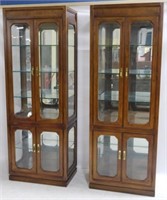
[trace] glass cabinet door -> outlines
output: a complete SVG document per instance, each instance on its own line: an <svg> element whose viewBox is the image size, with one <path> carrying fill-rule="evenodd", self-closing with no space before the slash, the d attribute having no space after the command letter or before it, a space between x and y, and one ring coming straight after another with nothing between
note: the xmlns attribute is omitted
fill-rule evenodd
<svg viewBox="0 0 167 200"><path fill-rule="evenodd" d="M128 182L140 182L143 184L149 184L151 180L151 165L152 159L151 146L153 145L152 136L146 136L136 135L134 136L129 134L125 134L123 148L124 146L123 153L123 159L124 163L123 170L123 181Z"/></svg>
<svg viewBox="0 0 167 200"><path fill-rule="evenodd" d="M61 145L62 139L60 135L57 131L49 130L40 130L37 144L37 150L38 168L38 173L44 174L45 173L47 174L48 172L53 174L60 173L61 168L62 166L62 162L61 158L62 154L62 143Z"/></svg>
<svg viewBox="0 0 167 200"><path fill-rule="evenodd" d="M70 168L74 163L75 161L76 163L76 127L72 127L68 132L68 168Z"/></svg>
<svg viewBox="0 0 167 200"><path fill-rule="evenodd" d="M12 64L11 62L12 67L13 89L13 112L15 117L18 118L31 118L33 114L33 110L32 108L33 104L32 97L32 89L33 81L32 79L34 71L31 61L31 29L30 25L25 23L16 23L18 24L13 24L11 27L11 44Z"/></svg>
<svg viewBox="0 0 167 200"><path fill-rule="evenodd" d="M37 69L37 75L39 78L39 89L40 109L40 118L43 119L57 119L59 116L59 34L58 25L54 23L41 23L39 27L38 34L39 56L39 73Z"/></svg>
<svg viewBox="0 0 167 200"><path fill-rule="evenodd" d="M150 21L138 21L136 22L132 22L130 26L129 40L130 40L128 49L129 47L128 65L126 69L127 93L127 102L125 108L125 116L127 116L126 123L131 126L135 125L142 126L149 126L150 128L153 119L151 116L151 110L153 109L154 103L153 93L154 89L153 80L154 80L153 69L154 66L152 57L154 53L153 46L154 48L153 42L154 34L153 23Z"/></svg>
<svg viewBox="0 0 167 200"><path fill-rule="evenodd" d="M25 171L25 170L29 173L30 173L36 170L36 163L35 159L36 151L36 147L34 135L33 130L31 130L24 128L17 128L12 130L12 134L11 135L13 143L12 148L12 153L14 154L13 159L13 165L12 167L14 171Z"/></svg>
<svg viewBox="0 0 167 200"><path fill-rule="evenodd" d="M121 103L122 99L121 97L122 93L120 91L122 79L123 73L122 75L121 56L121 26L119 23L113 22L106 22L104 23L100 23L98 27L98 54L97 58L98 66L98 78L97 82L98 86L98 94L97 92L98 100L97 107L98 113L97 111L98 120L99 122L116 123L120 123L121 119L121 114L120 116L121 108Z"/></svg>
<svg viewBox="0 0 167 200"><path fill-rule="evenodd" d="M75 114L76 105L75 104L75 100L76 96L75 91L76 86L75 83L76 74L75 69L76 61L75 48L75 29L74 25L69 24L68 29L68 117L70 117Z"/></svg>
<svg viewBox="0 0 167 200"><path fill-rule="evenodd" d="M94 156L96 159L95 163L94 163L96 170L95 170L97 174L94 175L98 178L102 178L105 177L110 179L119 180L120 180L120 173L121 161L121 157L120 134L103 133L97 132L99 133L94 133L96 134L94 142L95 140L96 142L96 148L94 152Z"/></svg>

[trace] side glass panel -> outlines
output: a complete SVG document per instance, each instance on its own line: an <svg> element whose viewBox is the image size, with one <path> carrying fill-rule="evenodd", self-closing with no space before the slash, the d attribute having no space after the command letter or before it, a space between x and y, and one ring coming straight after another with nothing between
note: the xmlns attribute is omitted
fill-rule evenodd
<svg viewBox="0 0 167 200"><path fill-rule="evenodd" d="M128 177L129 178L135 180L145 180L148 176L148 158L149 148L149 144L147 140L143 138L129 138L127 142L127 150L126 169L127 169L126 173Z"/></svg>
<svg viewBox="0 0 167 200"><path fill-rule="evenodd" d="M118 139L114 136L101 135L98 137L97 152L97 170L98 174L102 176L106 176L113 177L117 175L118 161Z"/></svg>
<svg viewBox="0 0 167 200"><path fill-rule="evenodd" d="M59 39L58 28L56 24L52 23L45 23L40 26L39 31L39 64L40 62L39 70L40 96L40 117L44 119L57 119L59 116L59 48L58 43L59 45Z"/></svg>
<svg viewBox="0 0 167 200"><path fill-rule="evenodd" d="M68 28L68 117L72 116L74 113L75 105L75 97L74 99L75 93L75 85L74 87L75 79L75 32L74 27L73 25L69 25Z"/></svg>
<svg viewBox="0 0 167 200"><path fill-rule="evenodd" d="M151 23L146 21L147 22L143 22L133 23L131 27L130 50L130 60L128 80L128 122L131 124L145 124L149 123L150 117L150 100L152 71L152 62L153 40L153 28Z"/></svg>
<svg viewBox="0 0 167 200"><path fill-rule="evenodd" d="M99 27L98 49L98 119L101 121L113 122L117 122L119 115L118 117L119 97L119 81L120 59L120 25L116 23L102 23Z"/></svg>
<svg viewBox="0 0 167 200"><path fill-rule="evenodd" d="M76 149L75 144L75 129L74 127L70 129L68 133L68 168L70 168L74 162L75 156L75 147Z"/></svg>
<svg viewBox="0 0 167 200"><path fill-rule="evenodd" d="M33 146L32 133L28 130L23 130L19 129L15 131L15 162L17 167L19 168L28 169L32 169L33 165Z"/></svg>
<svg viewBox="0 0 167 200"><path fill-rule="evenodd" d="M59 156L60 152L59 139L59 135L55 132L50 132L46 131L48 132L42 132L40 136L40 143L41 161L41 167L44 171L48 171L55 172L59 170Z"/></svg>
<svg viewBox="0 0 167 200"><path fill-rule="evenodd" d="M11 30L12 52L12 67L13 79L13 83L14 113L16 117L24 118L28 118L32 116L32 98L31 77L31 73L32 69L31 62L31 49L30 44L31 46L30 33L30 29L28 25L24 24L14 24L16 25L12 25Z"/></svg>

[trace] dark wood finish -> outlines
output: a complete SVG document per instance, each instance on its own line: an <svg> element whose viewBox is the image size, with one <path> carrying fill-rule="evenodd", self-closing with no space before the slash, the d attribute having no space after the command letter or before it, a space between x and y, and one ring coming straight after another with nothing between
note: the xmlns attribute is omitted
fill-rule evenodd
<svg viewBox="0 0 167 200"><path fill-rule="evenodd" d="M152 196L155 195L156 161L157 147L158 125L159 96L160 84L161 53L162 33L162 24L163 4L159 3L155 3L151 4L148 3L144 4L135 4L103 5L97 5L91 6L91 39L90 50L91 48L90 59L90 109L90 188L109 190ZM152 71L150 95L149 122L144 124L129 123L127 114L129 103L128 101L129 79L126 75L126 68L130 66L130 49L131 23L140 21L146 21L151 23L153 28L153 43L152 66ZM101 121L98 118L98 67L99 57L98 53L99 29L99 24L109 22L117 22L120 26L120 67L122 67L123 76L119 78L119 107L118 118L117 122ZM104 136L114 136L118 139L117 160L117 172L116 176L100 175L98 171L98 138L100 135ZM105 163L100 163L100 166L104 165L104 169L108 162L111 166L111 168L115 170L115 166L113 164L115 157L111 149L109 149L110 155L105 158L103 154L102 157ZM140 150L133 150L136 139L145 141L148 145L147 153ZM134 167L131 172L128 166L132 160ZM127 173L131 173L138 178L129 178ZM147 108L141 108L141 111L147 111ZM118 154L119 150L120 150L121 160ZM127 152L129 149L129 157L127 158ZM104 138L104 149L106 144ZM142 169L141 165L147 167ZM131 145L128 150L128 144ZM128 159L129 163L126 162Z"/></svg>
<svg viewBox="0 0 167 200"><path fill-rule="evenodd" d="M75 111L72 116L68 117L68 39L68 25L70 24L74 27L75 33L75 53L77 52L77 15L75 11L64 6L48 6L44 7L33 7L11 8L3 8L4 22L5 48L6 80L7 102L8 137L9 151L9 179L12 180L40 183L63 186L67 186L67 185L75 174L77 170L77 56L75 55L74 70L75 68L75 89ZM57 102L59 107L59 117L56 119L45 119L40 116L40 90L39 71L40 69L38 35L39 28L42 23L53 23L57 25L59 33L58 56L59 64L58 62L59 72L58 76L59 86L59 101ZM30 43L31 59L31 67L35 67L31 73L32 107L32 115L28 118L17 116L14 112L14 96L12 60L12 49L11 26L15 24L24 24L29 25L31 45ZM16 142L15 135L17 130L27 130L31 132L32 136L32 147L29 143L30 153L22 152L22 158L16 162ZM40 138L42 132L55 132L59 138L59 150L54 154L53 147L46 144L43 145ZM69 149L68 144L68 135L71 128L75 129L74 138L74 155L73 162L69 168L68 164L68 153ZM45 158L50 159L54 158L55 163L56 156L59 159L58 164L58 171L52 170L52 163L48 163L51 171L47 170L47 163ZM28 160L32 161L33 165L32 168L21 168L22 165L29 166ZM25 78L26 77L22 76L22 83L24 88ZM26 102L27 99L22 98L22 104ZM52 108L52 106L46 104L46 108ZM22 67L26 63L21 63ZM53 107L58 105L53 103ZM46 170L42 169L42 164ZM24 161L25 156L28 159ZM23 50L21 54L25 54ZM41 152L42 146L44 150ZM40 156L43 152L43 157Z"/></svg>

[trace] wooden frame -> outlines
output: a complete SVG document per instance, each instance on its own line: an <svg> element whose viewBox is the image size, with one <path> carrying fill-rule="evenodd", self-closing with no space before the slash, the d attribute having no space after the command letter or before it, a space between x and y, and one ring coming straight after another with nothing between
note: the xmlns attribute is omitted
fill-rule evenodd
<svg viewBox="0 0 167 200"><path fill-rule="evenodd" d="M90 50L91 48L90 57L90 103L90 184L90 188L109 190L153 196L155 195L156 160L158 128L159 93L160 87L160 78L162 31L162 25L163 3L145 4L138 4L98 5L91 6L91 39ZM146 21L151 23L153 28L153 42L152 67L150 97L149 122L141 124L134 123L130 123L127 116L128 112L128 97L129 85L127 66L130 67L130 45L131 23ZM120 24L120 61L119 61L122 71L119 70L119 84L120 104L118 115L119 121L114 122L105 120L103 121L98 119L98 64L99 60L98 49L98 30L100 23L110 23L114 22ZM97 137L100 135L106 135L110 136L115 135L119 140L119 145L121 152L121 168L118 169L116 177L111 177L104 175L99 175L97 172ZM133 180L127 176L127 168L124 159L126 159L127 143L128 138L141 138L147 141L149 145L148 154L147 177L145 180ZM118 173L121 176L118 178Z"/></svg>

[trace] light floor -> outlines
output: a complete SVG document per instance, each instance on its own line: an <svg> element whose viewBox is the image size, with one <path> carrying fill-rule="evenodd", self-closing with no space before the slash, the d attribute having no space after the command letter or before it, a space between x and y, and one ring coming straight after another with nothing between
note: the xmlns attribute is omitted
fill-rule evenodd
<svg viewBox="0 0 167 200"><path fill-rule="evenodd" d="M89 189L88 184L88 173L87 173L83 170L78 170L77 174L75 176L68 186L66 187L62 187L46 185L30 183L19 182L15 181L9 181L7 176L6 175L2 175L0 182L1 189L0 194L1 194L0 199L1 200L76 200L113 200L152 200L150 199L159 200L167 200L167 184L165 180L164 176L158 176L157 178L156 195L155 197L151 197L136 195L122 193L106 191L101 190Z"/></svg>

